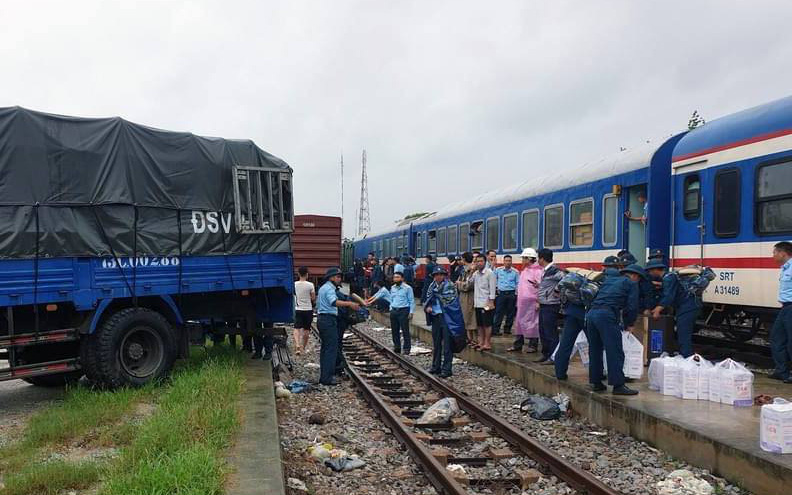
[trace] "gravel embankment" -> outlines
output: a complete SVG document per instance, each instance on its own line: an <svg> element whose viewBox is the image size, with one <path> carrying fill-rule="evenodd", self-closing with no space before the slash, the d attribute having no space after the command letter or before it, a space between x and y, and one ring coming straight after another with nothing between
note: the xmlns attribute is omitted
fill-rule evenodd
<svg viewBox="0 0 792 495"><path fill-rule="evenodd" d="M459 362L453 366L454 376L449 379L449 383L468 394L481 404L489 408L577 465L589 471L609 485L627 494L657 494L656 484L674 470L686 469L710 483L718 494L749 494L743 490L712 474L706 470L694 467L631 437L612 430L599 427L583 418L577 417L548 421L537 421L519 410L519 404L531 393L509 378L501 376L465 362ZM374 330L382 327L374 322L357 326L381 342L390 345L390 330ZM428 368L432 357L428 355L408 356L414 362Z"/></svg>
<svg viewBox="0 0 792 495"><path fill-rule="evenodd" d="M295 478L304 482L311 493L326 495L433 495L435 491L400 444L356 392L350 381L344 380L338 387L320 387L307 393L293 394L288 398L278 400L278 416L284 467L286 478ZM367 465L351 471L336 473L311 457L306 450L316 442L325 442L359 456ZM290 377L282 376L283 381L287 383L292 379L314 382L318 381L318 369L306 367L308 363L318 363L318 346L313 336L308 351L301 356L292 355L296 366ZM309 424L309 418L315 414L322 415L325 424ZM303 494L307 492L287 488L287 494Z"/></svg>

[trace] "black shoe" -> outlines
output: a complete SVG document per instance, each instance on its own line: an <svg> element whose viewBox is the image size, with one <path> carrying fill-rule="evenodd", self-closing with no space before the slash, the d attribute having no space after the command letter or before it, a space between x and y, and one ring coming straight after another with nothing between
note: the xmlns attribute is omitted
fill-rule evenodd
<svg viewBox="0 0 792 495"><path fill-rule="evenodd" d="M268 351L267 351L262 354L262 360L266 361L270 361L272 358L272 352Z"/></svg>
<svg viewBox="0 0 792 495"><path fill-rule="evenodd" d="M442 372L439 374L440 378L448 378L452 376L452 373L448 372Z"/></svg>
<svg viewBox="0 0 792 495"><path fill-rule="evenodd" d="M607 390L607 388L604 384L600 383L595 383L590 385L592 391L597 392L601 392Z"/></svg>
<svg viewBox="0 0 792 495"><path fill-rule="evenodd" d="M403 349L402 352L405 355L409 355L410 353L410 349Z"/></svg>
<svg viewBox="0 0 792 495"><path fill-rule="evenodd" d="M501 332L494 332L490 335L495 336L500 336L501 334Z"/></svg>
<svg viewBox="0 0 792 495"><path fill-rule="evenodd" d="M541 358L533 361L536 363L544 363L548 361L549 361L549 359L545 357L543 357Z"/></svg>
<svg viewBox="0 0 792 495"><path fill-rule="evenodd" d="M400 348L395 348L393 349L394 353L399 354L401 354L401 352Z"/></svg>
<svg viewBox="0 0 792 495"><path fill-rule="evenodd" d="M430 369L429 372L430 374L435 375L439 375L441 373L440 370L432 369Z"/></svg>
<svg viewBox="0 0 792 495"><path fill-rule="evenodd" d="M769 375L769 379L780 380L778 381L783 381L789 378L789 374L783 374L779 372L774 372Z"/></svg>
<svg viewBox="0 0 792 495"><path fill-rule="evenodd" d="M788 377L783 380L783 383L790 384L792 384L792 377Z"/></svg>
<svg viewBox="0 0 792 495"><path fill-rule="evenodd" d="M568 380L568 376L567 375L563 375L565 376L557 377L558 380L562 381L566 381Z"/></svg>
<svg viewBox="0 0 792 495"><path fill-rule="evenodd" d="M631 383L635 381L633 378L625 377L625 383Z"/></svg>
<svg viewBox="0 0 792 495"><path fill-rule="evenodd" d="M262 358L262 354L258 353L252 353L251 358L252 359L260 359Z"/></svg>
<svg viewBox="0 0 792 495"><path fill-rule="evenodd" d="M553 360L549 359L547 360L542 362L539 364L547 366L548 365L553 365L555 364Z"/></svg>
<svg viewBox="0 0 792 495"><path fill-rule="evenodd" d="M621 386L615 387L614 386L613 391L612 390L613 395L636 395L640 392L637 390L631 389L624 385Z"/></svg>
<svg viewBox="0 0 792 495"><path fill-rule="evenodd" d="M320 385L327 386L337 386L340 384L336 381L334 380L330 382L320 382Z"/></svg>

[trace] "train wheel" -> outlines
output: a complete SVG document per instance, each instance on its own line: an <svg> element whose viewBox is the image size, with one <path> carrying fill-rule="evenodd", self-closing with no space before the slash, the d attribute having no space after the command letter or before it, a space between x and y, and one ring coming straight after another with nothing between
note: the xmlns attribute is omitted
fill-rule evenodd
<svg viewBox="0 0 792 495"><path fill-rule="evenodd" d="M95 346L92 350L97 381L103 385L112 388L127 386L141 386L149 382L163 378L169 373L176 359L177 347L174 331L166 319L157 312L144 308L128 308L119 311L106 320L92 337L89 345Z"/></svg>

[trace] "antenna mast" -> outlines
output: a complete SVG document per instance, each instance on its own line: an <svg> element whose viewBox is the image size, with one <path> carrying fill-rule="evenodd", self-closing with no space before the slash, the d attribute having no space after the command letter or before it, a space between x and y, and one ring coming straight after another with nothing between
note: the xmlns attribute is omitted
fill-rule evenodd
<svg viewBox="0 0 792 495"><path fill-rule="evenodd" d="M362 154L362 172L361 181L360 204L358 222L358 235L363 235L370 232L370 219L368 193L368 186L366 166L367 160L366 150L364 148Z"/></svg>

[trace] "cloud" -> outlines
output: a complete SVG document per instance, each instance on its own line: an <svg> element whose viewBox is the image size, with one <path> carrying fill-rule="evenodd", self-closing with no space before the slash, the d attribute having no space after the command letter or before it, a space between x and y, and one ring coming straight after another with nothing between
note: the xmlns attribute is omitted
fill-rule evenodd
<svg viewBox="0 0 792 495"><path fill-rule="evenodd" d="M148 125L203 134L254 139L262 148L287 160L295 168L296 206L299 213L340 214L339 157L344 151L346 234L355 232L361 149L367 148L372 225L377 230L410 212L435 209L446 203L536 175L562 172L599 156L682 129L694 108L710 119L788 94L791 69L787 61L792 45L786 26L792 4L783 0L743 3L666 1L552 2L498 1L379 2L337 1L4 2L0 7L3 29L0 33L0 105L20 105L44 111L85 116L118 115Z"/></svg>

